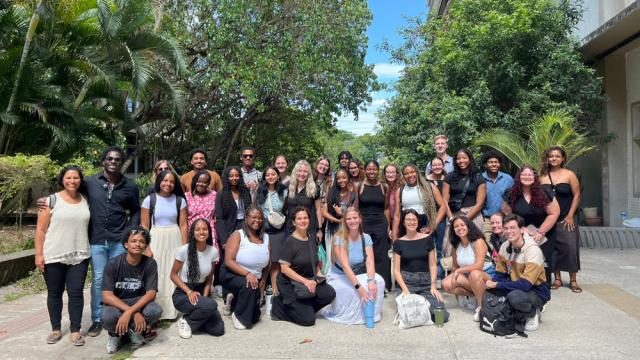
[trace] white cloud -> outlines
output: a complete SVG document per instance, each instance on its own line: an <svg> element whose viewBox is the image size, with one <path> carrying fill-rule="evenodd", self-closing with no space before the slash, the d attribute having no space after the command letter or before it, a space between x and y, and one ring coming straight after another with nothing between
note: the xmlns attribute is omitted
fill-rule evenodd
<svg viewBox="0 0 640 360"><path fill-rule="evenodd" d="M387 63L378 63L374 65L374 72L378 77L383 78L399 78L404 67L403 65Z"/></svg>
<svg viewBox="0 0 640 360"><path fill-rule="evenodd" d="M387 101L387 99L376 99L371 102L369 108L375 108L385 105Z"/></svg>

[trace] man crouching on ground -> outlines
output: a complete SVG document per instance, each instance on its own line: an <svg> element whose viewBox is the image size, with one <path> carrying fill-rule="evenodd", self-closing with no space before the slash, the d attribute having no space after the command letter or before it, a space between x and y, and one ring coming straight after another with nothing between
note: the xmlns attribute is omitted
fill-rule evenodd
<svg viewBox="0 0 640 360"><path fill-rule="evenodd" d="M496 273L492 279L486 280L485 285L488 290L499 296L507 296L512 307L521 311L529 311L524 331L534 331L538 329L540 311L546 302L550 300L550 290L546 282L544 267L545 259L537 243L526 233L523 218L515 214L506 216L503 220L503 230L507 240L500 248L496 263Z"/></svg>
<svg viewBox="0 0 640 360"><path fill-rule="evenodd" d="M152 325L156 323L162 314L162 308L154 301L158 287L158 280L157 265L155 260L142 254L150 243L150 236L146 229L138 226L131 229L122 244L128 252L112 259L105 268L102 292L104 305L103 318L103 325L109 334L106 351L110 354L117 352L122 336L129 335L132 347L139 347L145 343L145 336L150 330Z"/></svg>

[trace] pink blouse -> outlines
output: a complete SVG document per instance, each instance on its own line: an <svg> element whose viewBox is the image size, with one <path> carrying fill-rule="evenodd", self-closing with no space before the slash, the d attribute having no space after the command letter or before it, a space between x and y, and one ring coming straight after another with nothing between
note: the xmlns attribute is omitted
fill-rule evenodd
<svg viewBox="0 0 640 360"><path fill-rule="evenodd" d="M193 222L200 218L204 218L209 224L212 230L212 238L215 246L218 247L217 243L216 234L214 229L215 203L217 192L212 190L206 196L193 195L189 192L186 193L186 198L188 209L188 228L190 229Z"/></svg>

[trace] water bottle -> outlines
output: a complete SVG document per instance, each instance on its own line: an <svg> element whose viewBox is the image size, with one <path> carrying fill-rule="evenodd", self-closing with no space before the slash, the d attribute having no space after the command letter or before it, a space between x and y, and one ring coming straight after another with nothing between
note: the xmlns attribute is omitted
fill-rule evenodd
<svg viewBox="0 0 640 360"><path fill-rule="evenodd" d="M273 295L272 290L269 286L265 292L265 298L266 314L269 315L271 314L272 305L272 301Z"/></svg>
<svg viewBox="0 0 640 360"><path fill-rule="evenodd" d="M624 223L624 222L627 218L627 213L626 211L622 211L620 214L622 223Z"/></svg>
<svg viewBox="0 0 640 360"><path fill-rule="evenodd" d="M444 307L442 304L438 304L434 307L435 323L436 327L443 327L444 321Z"/></svg>
<svg viewBox="0 0 640 360"><path fill-rule="evenodd" d="M364 310L365 322L366 328L370 329L375 327L374 319L375 307L375 300L370 300L365 303Z"/></svg>

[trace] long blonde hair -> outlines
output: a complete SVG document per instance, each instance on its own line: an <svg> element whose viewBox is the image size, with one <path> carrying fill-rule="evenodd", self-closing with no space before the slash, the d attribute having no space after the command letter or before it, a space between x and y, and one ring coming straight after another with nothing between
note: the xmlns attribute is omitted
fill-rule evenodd
<svg viewBox="0 0 640 360"><path fill-rule="evenodd" d="M331 241L331 252L335 244L336 237L340 237L342 239L345 250L348 259L349 253L349 233L350 231L346 223L347 215L351 212L357 213L360 220L359 233L361 237L361 241L364 241L363 233L364 234L362 222L362 216L360 212L357 208L353 207L349 207L343 215L341 222L340 228L332 238ZM332 260L335 264L335 258L332 253Z"/></svg>
<svg viewBox="0 0 640 360"><path fill-rule="evenodd" d="M426 215L428 223L426 224L429 228L433 230L436 226L435 221L437 213L436 208L435 200L432 188L431 183L427 181L425 177L418 170L416 166L412 164L408 164L403 167L402 174L406 168L412 168L416 172L418 189L420 193L422 200L425 215ZM405 180L405 186L408 186L408 182L407 184ZM402 200L400 198L400 203Z"/></svg>
<svg viewBox="0 0 640 360"><path fill-rule="evenodd" d="M308 176L307 180L305 184L305 194L308 198L313 199L317 196L317 187L313 177L310 164L305 160L299 160L295 165L292 171L289 187L288 198L294 198L298 193L298 185L297 174L302 166L306 166L308 170Z"/></svg>

